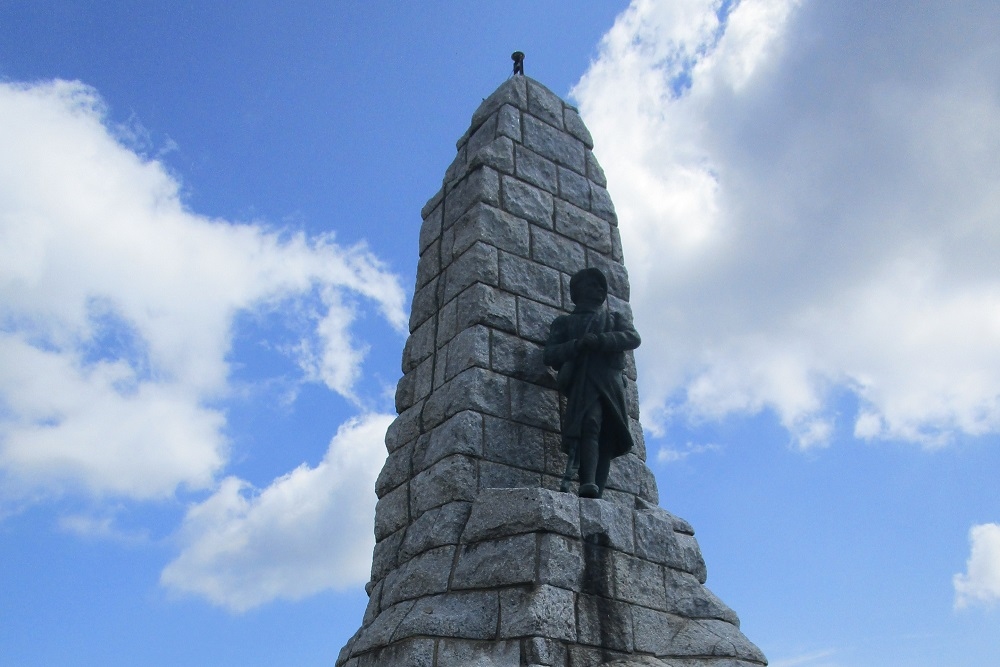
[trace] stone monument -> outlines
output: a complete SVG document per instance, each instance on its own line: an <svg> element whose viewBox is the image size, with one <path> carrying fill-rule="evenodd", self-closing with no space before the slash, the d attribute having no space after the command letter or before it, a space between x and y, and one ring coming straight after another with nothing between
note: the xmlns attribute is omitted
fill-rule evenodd
<svg viewBox="0 0 1000 667"><path fill-rule="evenodd" d="M385 435L388 457L376 483L377 503L369 604L360 627L341 652L337 667L595 667L599 665L748 667L767 664L764 656L740 631L737 615L704 586L707 571L691 525L659 507L655 479L646 465L632 352L624 352L625 409L633 447L613 460L600 498L578 498L578 488L558 490L568 461L561 445L561 402L554 372L542 362L552 321L573 311L569 281L581 268L598 268L606 278L609 309L630 316L629 287L614 210L589 132L575 109L531 78L515 74L484 101L475 112L440 189L423 208L416 284L396 401L398 416Z"/></svg>

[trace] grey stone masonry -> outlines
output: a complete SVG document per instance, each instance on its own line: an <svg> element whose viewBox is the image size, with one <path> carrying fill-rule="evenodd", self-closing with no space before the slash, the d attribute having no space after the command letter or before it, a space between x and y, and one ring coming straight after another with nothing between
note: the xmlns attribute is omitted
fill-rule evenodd
<svg viewBox="0 0 1000 667"><path fill-rule="evenodd" d="M707 571L691 525L661 509L655 479L645 460L634 359L627 353L626 382L629 423L636 447L614 461L603 500L590 500L557 490L568 460L560 448L561 404L553 373L542 364L542 349L552 319L570 310L569 277L584 267L598 267L608 276L611 307L630 316L628 280L615 213L591 136L577 111L535 80L514 75L480 104L437 193L423 207L417 272L407 340L395 399L398 416L386 433L387 460L376 484L375 538L368 607L359 630L342 650L336 667L456 666L509 667L588 667L606 664L727 667L767 664L763 654L740 633L738 616L705 587Z"/></svg>

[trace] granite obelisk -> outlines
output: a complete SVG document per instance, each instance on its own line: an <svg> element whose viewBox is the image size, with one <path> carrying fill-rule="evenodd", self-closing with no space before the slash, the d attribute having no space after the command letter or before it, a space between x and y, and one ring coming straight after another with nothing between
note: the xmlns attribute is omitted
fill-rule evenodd
<svg viewBox="0 0 1000 667"><path fill-rule="evenodd" d="M569 278L584 267L598 267L608 279L608 300L617 312L629 313L629 289L615 213L590 135L576 109L531 78L512 76L479 106L438 191L423 208L416 284L396 401L398 416L386 435L388 457L376 484L377 503L369 605L359 629L341 652L337 667L518 667L524 665L583 667L610 664L734 667L767 664L763 654L740 632L738 616L704 586L707 570L690 524L658 507L656 482L645 461L634 361L628 352L625 373L628 420L635 448L614 460L602 500L558 491L567 460L560 446L560 400L553 373L541 361L550 322L571 310Z"/></svg>

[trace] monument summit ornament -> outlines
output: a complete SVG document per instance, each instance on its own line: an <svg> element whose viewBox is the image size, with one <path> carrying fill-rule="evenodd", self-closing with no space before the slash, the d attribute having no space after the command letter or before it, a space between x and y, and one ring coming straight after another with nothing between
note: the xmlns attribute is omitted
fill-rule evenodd
<svg viewBox="0 0 1000 667"><path fill-rule="evenodd" d="M590 135L576 110L520 70L477 108L440 189L423 208L416 283L396 400L398 415L386 434L387 460L376 483L375 538L368 606L359 629L339 654L337 667L595 667L599 665L748 667L767 664L763 654L739 631L738 616L705 587L706 568L690 524L660 508L655 480L646 464L632 351L641 341L631 322L628 284L614 210Z"/></svg>

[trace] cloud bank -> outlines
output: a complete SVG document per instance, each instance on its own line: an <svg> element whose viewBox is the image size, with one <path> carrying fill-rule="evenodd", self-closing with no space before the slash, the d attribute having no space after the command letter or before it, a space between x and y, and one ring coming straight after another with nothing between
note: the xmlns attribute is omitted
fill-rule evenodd
<svg viewBox="0 0 1000 667"><path fill-rule="evenodd" d="M161 583L172 591L199 595L232 611L241 612L278 598L295 600L328 589L344 588L368 580L374 539L372 525L376 500L372 486L385 460L384 435L394 416L377 414L354 419L339 428L322 462L312 469L304 464L259 492L242 480L227 477L211 497L189 509L180 532L181 552L162 572Z"/></svg>
<svg viewBox="0 0 1000 667"><path fill-rule="evenodd" d="M319 381L353 402L366 348L350 331L359 313L371 307L400 332L405 331L404 293L395 276L363 246L342 247L331 237L281 233L257 224L239 224L203 217L184 208L178 182L161 163L138 154L116 138L97 92L79 82L55 81L28 85L0 83L0 243L0 477L3 481L2 502L23 502L70 492L135 499L167 498L179 488L211 489L228 461L223 401L231 395L229 354L237 315L287 309L307 314L290 324L305 379ZM235 494L231 480L218 492Z"/></svg>
<svg viewBox="0 0 1000 667"><path fill-rule="evenodd" d="M953 575L953 584L955 591L955 608L961 609L974 604L992 606L1000 601L1000 524L989 523L973 526L970 530L969 537L971 549L965 573Z"/></svg>
<svg viewBox="0 0 1000 667"><path fill-rule="evenodd" d="M655 434L673 419L702 419L772 410L800 447L827 445L840 418L862 439L897 439L938 447L959 437L1000 431L1000 249L1000 44L1000 6L987 2L925 4L799 1L635 0L602 41L598 56L572 92L593 134L619 214L637 321L648 343L638 350L646 426ZM852 395L852 413L844 413L843 395Z"/></svg>

